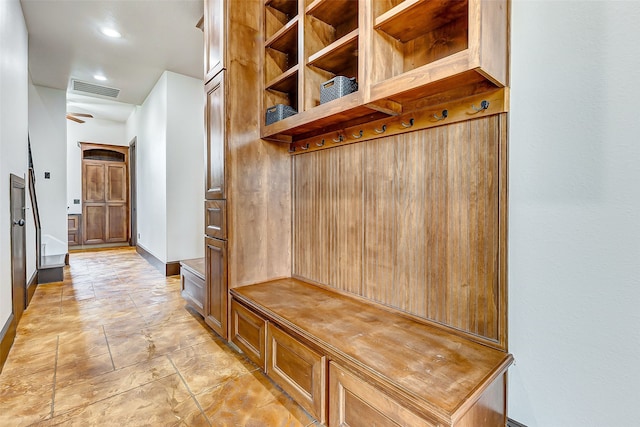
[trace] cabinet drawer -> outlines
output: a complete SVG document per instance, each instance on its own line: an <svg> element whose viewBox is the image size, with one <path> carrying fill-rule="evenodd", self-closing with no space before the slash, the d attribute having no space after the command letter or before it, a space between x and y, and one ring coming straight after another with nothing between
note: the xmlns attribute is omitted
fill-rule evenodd
<svg viewBox="0 0 640 427"><path fill-rule="evenodd" d="M205 286L204 279L200 277L183 267L181 269L181 295L197 312L204 316Z"/></svg>
<svg viewBox="0 0 640 427"><path fill-rule="evenodd" d="M224 240L227 238L226 233L226 204L224 200L205 201L205 233L207 236Z"/></svg>
<svg viewBox="0 0 640 427"><path fill-rule="evenodd" d="M326 420L326 372L327 366L326 357L318 353L269 322L268 327L267 374L311 414L323 424Z"/></svg>
<svg viewBox="0 0 640 427"><path fill-rule="evenodd" d="M259 366L264 372L265 368L266 320L257 315L234 300L231 301L231 341L237 345L247 356L251 360Z"/></svg>
<svg viewBox="0 0 640 427"><path fill-rule="evenodd" d="M372 426L383 427L396 427L400 426L415 427L437 427L442 425L420 417L404 407L400 403L349 372L334 362L330 362L329 373L329 394L330 398L329 407L329 427L368 427Z"/></svg>

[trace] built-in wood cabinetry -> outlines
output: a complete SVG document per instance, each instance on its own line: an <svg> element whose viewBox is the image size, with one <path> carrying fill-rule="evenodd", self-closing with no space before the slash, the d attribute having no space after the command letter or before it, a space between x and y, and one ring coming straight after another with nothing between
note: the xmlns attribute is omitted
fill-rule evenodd
<svg viewBox="0 0 640 427"><path fill-rule="evenodd" d="M225 199L225 163L227 146L225 136L226 125L225 124L226 115L225 92L225 72L221 71L210 81L205 85L206 99L205 113L206 147L206 199Z"/></svg>
<svg viewBox="0 0 640 427"><path fill-rule="evenodd" d="M225 67L225 56L226 52L225 45L225 35L227 31L226 8L226 2L234 0L209 0L204 5L204 59L204 70L205 82L209 81Z"/></svg>
<svg viewBox="0 0 640 427"><path fill-rule="evenodd" d="M266 369L266 331L267 321L263 318L245 307L234 300L231 301L230 330L230 340L241 349L246 356L259 366L264 372Z"/></svg>
<svg viewBox="0 0 640 427"><path fill-rule="evenodd" d="M266 1L264 9L264 80L263 101L265 109L276 104L286 104L296 109L299 113L269 125L262 124L262 138L286 142L304 140L315 133L338 132L353 142L363 135L343 131L353 125L401 115L452 100L508 86L508 23L509 9L507 0L471 0L449 1L415 0L301 0L297 1ZM337 75L357 78L358 91L320 105L320 85Z"/></svg>
<svg viewBox="0 0 640 427"><path fill-rule="evenodd" d="M206 267L205 271L206 285L206 293L205 312L204 317L207 324L216 332L223 337L227 338L227 296L228 290L227 283L227 242L219 239L205 238L205 253Z"/></svg>
<svg viewBox="0 0 640 427"><path fill-rule="evenodd" d="M82 216L79 214L68 214L68 246L77 246L82 244Z"/></svg>
<svg viewBox="0 0 640 427"><path fill-rule="evenodd" d="M326 413L326 380L327 358L322 354L269 322L267 328L267 343L266 356L267 360L266 373L288 393L302 406L320 422L324 422Z"/></svg>
<svg viewBox="0 0 640 427"><path fill-rule="evenodd" d="M88 143L80 143L82 155L82 201L83 211L82 216L83 244L125 243L129 241L129 211L128 196L129 192L128 173L128 147Z"/></svg>
<svg viewBox="0 0 640 427"><path fill-rule="evenodd" d="M182 260L180 264L181 286L181 295L197 312L204 316L205 310L205 301L206 297L205 288L205 262L204 258Z"/></svg>
<svg viewBox="0 0 640 427"><path fill-rule="evenodd" d="M507 149L509 0L249 0L241 2L205 0L206 64L207 188L205 207L207 256L205 317L214 330L230 340L323 425L335 426L413 426L498 427L506 424L506 371L513 360L507 345ZM358 90L337 99L320 104L320 84L339 75L357 78ZM265 109L276 104L291 105L298 113L266 126Z"/></svg>
<svg viewBox="0 0 640 427"><path fill-rule="evenodd" d="M207 323L223 337L227 339L229 323L226 318L230 312L228 288L289 275L291 267L290 247L291 243L290 212L291 160L287 154L287 148L260 141L260 123L261 61L262 47L258 42L262 29L263 0L234 1L220 0L206 0L204 17L205 39L205 142L206 146L205 197L205 223L206 293L205 316Z"/></svg>
<svg viewBox="0 0 640 427"><path fill-rule="evenodd" d="M329 426L354 425L358 426L381 425L480 427L503 427L506 422L506 371L513 357L500 349L492 348L463 336L398 312L391 312L384 306L342 294L294 279L282 279L230 290L235 303L267 324L266 347L266 373L319 421L329 420ZM254 339L265 339L263 334L253 334ZM263 346L254 342L256 348Z"/></svg>

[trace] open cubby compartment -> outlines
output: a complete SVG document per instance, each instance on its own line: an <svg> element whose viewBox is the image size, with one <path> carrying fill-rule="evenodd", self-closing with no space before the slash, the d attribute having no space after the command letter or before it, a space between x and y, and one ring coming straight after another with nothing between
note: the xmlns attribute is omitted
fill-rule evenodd
<svg viewBox="0 0 640 427"><path fill-rule="evenodd" d="M306 0L305 37L305 47L307 55L311 55L335 42L358 28L358 0Z"/></svg>
<svg viewBox="0 0 640 427"><path fill-rule="evenodd" d="M294 73L292 73L290 77L282 81L281 84L272 86L271 88L267 88L264 92L264 102L263 104L266 112L266 109L279 104L289 105L297 111L300 112L298 100L298 73L296 68Z"/></svg>
<svg viewBox="0 0 640 427"><path fill-rule="evenodd" d="M298 19L296 17L265 42L264 68L265 78L265 86L268 86L270 82L280 78L282 74L286 73L291 69L298 65Z"/></svg>
<svg viewBox="0 0 640 427"><path fill-rule="evenodd" d="M374 2L374 41L373 46L375 62L372 79L374 83L394 77L465 50L469 48L469 7L468 0L406 0L400 1Z"/></svg>
<svg viewBox="0 0 640 427"><path fill-rule="evenodd" d="M265 0L265 7L264 17L265 21L265 38L267 39L271 37L295 17L298 15L298 0Z"/></svg>
<svg viewBox="0 0 640 427"><path fill-rule="evenodd" d="M358 57L359 43L358 14L358 2L353 0L317 0L309 1L306 10L304 30L304 44L306 63L304 73L304 106L306 111L320 105L320 85L338 75L350 78L355 77L359 81Z"/></svg>

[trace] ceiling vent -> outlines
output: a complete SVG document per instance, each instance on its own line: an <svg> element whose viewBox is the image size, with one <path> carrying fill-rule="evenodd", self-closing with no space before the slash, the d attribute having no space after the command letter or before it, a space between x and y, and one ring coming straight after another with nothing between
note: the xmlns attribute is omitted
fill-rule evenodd
<svg viewBox="0 0 640 427"><path fill-rule="evenodd" d="M94 84L72 79L71 82L71 86L72 91L77 92L92 94L115 99L119 96L120 89L113 88Z"/></svg>

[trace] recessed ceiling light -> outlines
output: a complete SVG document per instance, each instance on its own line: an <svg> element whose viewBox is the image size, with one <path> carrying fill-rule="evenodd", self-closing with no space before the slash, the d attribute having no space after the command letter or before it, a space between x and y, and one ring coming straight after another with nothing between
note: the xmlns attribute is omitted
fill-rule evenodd
<svg viewBox="0 0 640 427"><path fill-rule="evenodd" d="M104 27L102 29L101 27L101 32L105 35L112 38L120 38L121 36L120 32L112 28Z"/></svg>
<svg viewBox="0 0 640 427"><path fill-rule="evenodd" d="M103 75L99 75L97 74L93 76L94 78L95 79L101 81L105 81L108 79Z"/></svg>

